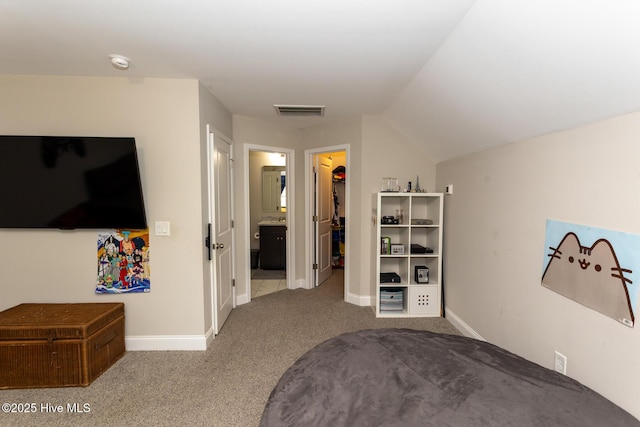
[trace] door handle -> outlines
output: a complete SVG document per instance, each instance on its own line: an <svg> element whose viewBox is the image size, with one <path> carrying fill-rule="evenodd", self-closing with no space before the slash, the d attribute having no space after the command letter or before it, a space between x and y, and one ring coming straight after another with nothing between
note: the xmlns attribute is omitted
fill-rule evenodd
<svg viewBox="0 0 640 427"><path fill-rule="evenodd" d="M213 249L222 249L224 248L224 244L220 243L221 244L217 244L217 243L213 245Z"/></svg>
<svg viewBox="0 0 640 427"><path fill-rule="evenodd" d="M207 235L205 238L205 246L207 247L208 259L210 261L212 260L211 247L211 228L212 224L210 222L207 226Z"/></svg>

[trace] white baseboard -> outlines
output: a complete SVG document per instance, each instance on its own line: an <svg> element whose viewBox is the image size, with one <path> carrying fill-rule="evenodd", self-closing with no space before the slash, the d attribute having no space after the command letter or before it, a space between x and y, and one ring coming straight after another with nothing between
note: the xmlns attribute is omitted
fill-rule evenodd
<svg viewBox="0 0 640 427"><path fill-rule="evenodd" d="M210 328L205 335L205 351L213 341L215 337L214 331L213 328Z"/></svg>
<svg viewBox="0 0 640 427"><path fill-rule="evenodd" d="M373 297L372 297L368 295L359 295L351 293L348 293L346 298L346 302L359 306L372 306L373 301Z"/></svg>
<svg viewBox="0 0 640 427"><path fill-rule="evenodd" d="M247 303L250 302L250 299L248 294L242 294L236 296L236 306L242 305Z"/></svg>
<svg viewBox="0 0 640 427"><path fill-rule="evenodd" d="M486 340L458 316L449 308L445 306L445 316L448 321L461 332L466 336L478 339L483 341L487 341Z"/></svg>
<svg viewBox="0 0 640 427"><path fill-rule="evenodd" d="M207 335L193 335L171 336L129 336L125 337L126 351L203 351L207 349L208 345L213 338L213 334L207 333Z"/></svg>
<svg viewBox="0 0 640 427"><path fill-rule="evenodd" d="M303 277L303 279L296 279L294 283L295 283L295 289L301 288L304 289L310 289L312 288L308 286L306 281Z"/></svg>

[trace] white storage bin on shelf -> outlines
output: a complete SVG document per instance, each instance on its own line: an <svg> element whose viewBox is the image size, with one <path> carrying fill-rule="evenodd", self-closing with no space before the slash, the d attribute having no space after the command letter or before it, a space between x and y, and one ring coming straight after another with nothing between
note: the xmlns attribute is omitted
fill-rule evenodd
<svg viewBox="0 0 640 427"><path fill-rule="evenodd" d="M408 312L409 315L423 315L440 316L440 302L438 296L438 289L434 286L411 285L408 290L409 290L408 303L409 301Z"/></svg>
<svg viewBox="0 0 640 427"><path fill-rule="evenodd" d="M442 316L442 291L441 286L443 197L442 193L396 193L380 192L373 195L374 271L376 294L375 314L379 317L431 317ZM387 290L395 290L397 295L402 295L402 310L397 303L389 304L389 298L392 294ZM416 269L420 272L419 278Z"/></svg>

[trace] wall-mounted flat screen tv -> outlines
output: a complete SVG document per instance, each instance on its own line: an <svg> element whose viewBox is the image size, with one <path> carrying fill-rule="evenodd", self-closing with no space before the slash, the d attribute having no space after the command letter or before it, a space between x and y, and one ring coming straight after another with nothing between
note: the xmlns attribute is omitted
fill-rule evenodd
<svg viewBox="0 0 640 427"><path fill-rule="evenodd" d="M135 141L133 137L0 136L0 228L112 229L146 229L147 225Z"/></svg>

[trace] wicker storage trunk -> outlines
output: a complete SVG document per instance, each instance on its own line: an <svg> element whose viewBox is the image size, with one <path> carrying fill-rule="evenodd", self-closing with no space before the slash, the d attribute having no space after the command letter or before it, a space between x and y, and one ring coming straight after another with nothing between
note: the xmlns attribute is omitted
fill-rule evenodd
<svg viewBox="0 0 640 427"><path fill-rule="evenodd" d="M125 353L124 334L124 303L79 303L77 304L21 304L0 313L0 389L21 388L87 386L121 357Z"/></svg>

